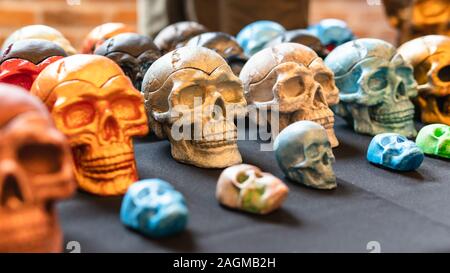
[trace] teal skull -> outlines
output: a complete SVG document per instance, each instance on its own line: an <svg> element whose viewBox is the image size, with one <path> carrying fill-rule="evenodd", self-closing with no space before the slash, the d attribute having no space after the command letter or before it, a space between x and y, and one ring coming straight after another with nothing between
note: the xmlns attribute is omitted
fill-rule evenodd
<svg viewBox="0 0 450 273"><path fill-rule="evenodd" d="M425 154L428 154L446 158L450 158L450 126L442 124L431 124L422 128L419 132L416 139L416 143L421 149Z"/></svg>
<svg viewBox="0 0 450 273"><path fill-rule="evenodd" d="M396 48L387 42L376 39L358 39L341 45L331 52L325 60L326 65L331 68L335 75L336 84L340 91L340 103L334 107L334 111L348 121L358 133L373 135L388 132L398 133L407 137L412 137L416 135L413 119L414 115L414 107L410 99L417 96L417 83L414 78L412 66L403 60L402 56L398 54Z"/></svg>

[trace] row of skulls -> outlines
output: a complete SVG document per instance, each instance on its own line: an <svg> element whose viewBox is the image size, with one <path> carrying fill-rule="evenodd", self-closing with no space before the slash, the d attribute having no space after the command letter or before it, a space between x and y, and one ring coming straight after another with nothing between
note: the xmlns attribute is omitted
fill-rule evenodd
<svg viewBox="0 0 450 273"><path fill-rule="evenodd" d="M198 45L211 41L207 35L190 40L191 46L176 45L175 49L160 57L160 51L150 39L128 33L122 33L108 39L104 37L88 44L87 52L95 51L98 55L77 54L66 57L71 54L58 43L40 39L19 39L4 47L0 70L1 81L29 88L31 94L39 98L51 113L52 119L36 99L13 87L2 86L0 92L3 109L14 109L5 113L1 124L2 158L0 165L0 190L1 214L12 219L17 215L10 212L19 208L33 223L42 221L48 229L38 230L40 234L53 234L53 239L22 245L25 249L34 247L54 251L60 247L61 236L58 231L53 206L55 200L69 196L74 190L72 172L80 188L92 193L102 195L123 194L129 186L138 179L131 137L147 135L148 124L159 137L168 137L172 148L172 156L177 160L202 167L222 168L242 162L236 143L237 130L232 118L244 116L247 103L266 110L280 109L280 130L297 120L313 120L326 128L331 147L338 144L333 129L334 117L330 107L334 105L338 113L353 121L356 130L365 133L376 133L379 127L389 130L408 128L406 122L412 121L409 99L417 92L413 71L391 45L375 39L363 39L348 43L332 52L346 53L330 55L325 62L310 48L296 43L283 43L261 50L246 62L238 76L227 61L244 60L231 50L229 44L219 43L217 52ZM429 70L416 72L416 79L422 72L429 74L428 79L445 81L448 68L439 64L443 60L448 61L448 38L421 38L421 48L405 56L416 60L419 68L425 61ZM200 127L200 138L179 140L173 134L172 127L176 122ZM17 233L17 227L2 226L0 232L12 235L0 243L0 247L7 250L10 241L29 242L29 236L35 236L24 231ZM377 126L368 129L358 121L365 118ZM421 81L425 89L434 91L434 82ZM448 100L448 85L440 91ZM335 82L335 75L341 94L341 104ZM401 110L390 114L392 104ZM221 56L220 52L232 53L228 59ZM200 106L193 102L196 97L202 97ZM192 118L197 110L201 113L197 119ZM59 130L69 139L67 145ZM446 113L450 104L446 102L444 106ZM21 221L7 221L22 225ZM216 113L217 105L222 111Z"/></svg>

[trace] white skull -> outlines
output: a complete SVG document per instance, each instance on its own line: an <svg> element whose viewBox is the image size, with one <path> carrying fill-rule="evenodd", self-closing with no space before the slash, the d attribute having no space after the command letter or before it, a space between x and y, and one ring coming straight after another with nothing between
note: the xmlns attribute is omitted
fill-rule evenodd
<svg viewBox="0 0 450 273"><path fill-rule="evenodd" d="M216 191L216 197L220 203L228 207L254 213L265 214L279 208L287 196L289 190L285 184L279 179L271 174L263 172L258 168L254 166L245 164L240 164L228 168L223 171L218 181Z"/></svg>
<svg viewBox="0 0 450 273"><path fill-rule="evenodd" d="M334 115L328 105L334 105L338 103L338 90L335 84L333 72L325 66L322 59L311 49L300 44L292 43L283 43L263 50L252 56L243 68L240 74L240 78L244 84L245 95L249 104L253 105L258 109L266 108L271 109L278 107L279 113L279 131L292 123L301 120L310 120L321 124L327 131L328 136L333 147L337 147L338 141L333 130L334 120Z"/></svg>
<svg viewBox="0 0 450 273"><path fill-rule="evenodd" d="M145 98L145 104L152 129L160 137L168 136L171 146L171 153L176 160L201 167L212 168L221 168L240 163L242 159L237 146L237 129L233 121L235 117L244 116L246 103L243 93L242 83L233 73L226 61L218 54L212 50L201 47L182 47L166 54L155 62L147 71L141 88ZM181 127L183 138L174 135L172 129L174 125L186 125Z"/></svg>

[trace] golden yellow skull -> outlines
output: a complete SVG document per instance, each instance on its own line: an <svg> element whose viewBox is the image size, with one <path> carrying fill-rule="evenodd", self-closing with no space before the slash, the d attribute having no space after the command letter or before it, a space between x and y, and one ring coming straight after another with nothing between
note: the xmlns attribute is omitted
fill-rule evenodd
<svg viewBox="0 0 450 273"><path fill-rule="evenodd" d="M74 159L74 171L80 188L88 192L100 195L115 195L125 193L129 185L138 179L134 157L132 137L147 134L148 130L142 95L133 86L131 82L124 74L118 65L106 57L94 55L75 55L55 62L42 71L35 81L30 92L40 98L48 107L58 128L68 137L71 146Z"/></svg>

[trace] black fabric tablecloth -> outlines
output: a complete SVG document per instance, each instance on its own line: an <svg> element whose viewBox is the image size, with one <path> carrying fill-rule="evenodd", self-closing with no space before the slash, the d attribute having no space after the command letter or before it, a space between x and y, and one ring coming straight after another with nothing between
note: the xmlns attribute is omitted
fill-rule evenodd
<svg viewBox="0 0 450 273"><path fill-rule="evenodd" d="M190 212L187 231L171 237L160 239L147 238L124 227L119 220L121 197L98 197L79 192L73 198L58 204L60 219L65 235L65 241L79 241L82 252L333 252L368 252L366 248L369 241L378 241L382 252L409 252L416 251L435 252L450 251L450 160L427 157L416 172L399 173L376 167L365 160L365 153L371 137L354 133L341 119L337 118L335 128L341 145L334 150L336 158L334 169L338 179L338 189L331 191L317 191L288 181L277 166L273 152L261 152L257 141L240 141L239 147L245 163L252 164L283 179L290 188L289 196L281 209L269 215L259 216L229 210L219 205L214 197L216 182L221 170L203 169L179 163L171 158L169 141L160 141L151 137L135 140L135 151L140 177L145 178L159 177L172 183L186 198Z"/></svg>

